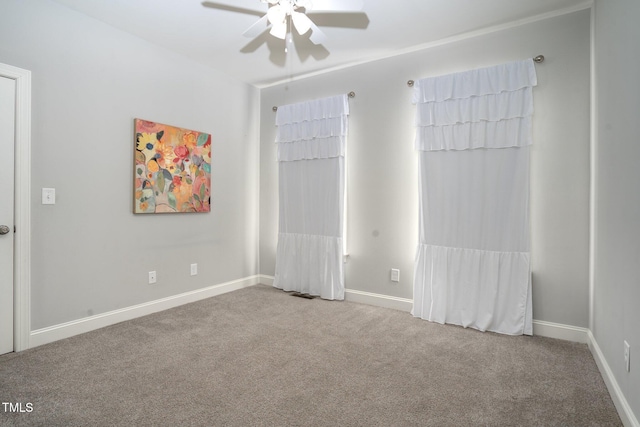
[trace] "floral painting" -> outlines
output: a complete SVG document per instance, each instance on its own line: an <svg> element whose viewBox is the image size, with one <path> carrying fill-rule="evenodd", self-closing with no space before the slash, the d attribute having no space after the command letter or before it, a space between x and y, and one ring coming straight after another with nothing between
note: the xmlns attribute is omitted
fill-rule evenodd
<svg viewBox="0 0 640 427"><path fill-rule="evenodd" d="M209 134L143 120L135 119L135 168L134 213L210 212L211 143L211 135Z"/></svg>

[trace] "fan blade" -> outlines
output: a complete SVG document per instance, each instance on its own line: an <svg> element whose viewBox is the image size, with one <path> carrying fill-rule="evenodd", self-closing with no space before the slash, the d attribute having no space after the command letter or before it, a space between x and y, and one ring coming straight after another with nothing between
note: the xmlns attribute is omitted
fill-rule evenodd
<svg viewBox="0 0 640 427"><path fill-rule="evenodd" d="M256 37L266 30L270 26L266 14L262 18L257 21L246 30L242 35L246 37L252 38Z"/></svg>
<svg viewBox="0 0 640 427"><path fill-rule="evenodd" d="M310 20L310 26L312 30L312 33L309 38L311 42L312 42L317 45L321 45L325 43L327 40L327 38L325 34Z"/></svg>
<svg viewBox="0 0 640 427"><path fill-rule="evenodd" d="M365 12L341 12L337 13L333 12L323 12L313 13L309 12L308 16L312 19L315 24L320 27L350 28L355 29L366 29L370 23L368 16Z"/></svg>
<svg viewBox="0 0 640 427"><path fill-rule="evenodd" d="M338 12L361 11L364 6L364 0L310 0L310 5L307 12Z"/></svg>
<svg viewBox="0 0 640 427"><path fill-rule="evenodd" d="M299 34L303 35L308 32L311 28L312 21L303 13L293 11L291 17L294 25Z"/></svg>
<svg viewBox="0 0 640 427"><path fill-rule="evenodd" d="M222 10L226 11L233 12L248 14L258 16L262 16L264 13L264 11L259 11L233 6L223 4L215 2L207 1L203 1L201 4L205 7Z"/></svg>

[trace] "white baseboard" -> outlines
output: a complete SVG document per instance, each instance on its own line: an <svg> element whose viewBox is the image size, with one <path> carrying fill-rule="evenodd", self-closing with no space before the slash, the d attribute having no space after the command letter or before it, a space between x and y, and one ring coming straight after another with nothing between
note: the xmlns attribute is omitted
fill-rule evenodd
<svg viewBox="0 0 640 427"><path fill-rule="evenodd" d="M186 304L255 285L261 283L260 276L256 275L172 296L157 300L72 321L32 331L29 338L29 348L38 346L115 324Z"/></svg>
<svg viewBox="0 0 640 427"><path fill-rule="evenodd" d="M534 335L566 340L575 342L588 343L588 329L584 328L537 320L533 320L533 327ZM407 312L411 312L414 300L348 289L345 289L345 300L360 303L381 307L395 309Z"/></svg>
<svg viewBox="0 0 640 427"><path fill-rule="evenodd" d="M585 328L561 324L538 320L533 320L533 331L534 335L566 340L574 342L585 343L589 343L588 333L589 329ZM402 298L350 289L345 289L345 300L347 301L366 304L385 308L389 308L407 312L411 312L413 304L413 299ZM259 277L260 283L268 285L273 285L274 276L260 275Z"/></svg>
<svg viewBox="0 0 640 427"><path fill-rule="evenodd" d="M263 275L259 275L259 283L262 284L270 286L274 286L273 285L275 278L274 276Z"/></svg>
<svg viewBox="0 0 640 427"><path fill-rule="evenodd" d="M585 328L573 326L538 320L533 320L533 335L559 339L576 342L587 344L589 341L588 334L589 330Z"/></svg>
<svg viewBox="0 0 640 427"><path fill-rule="evenodd" d="M347 301L359 303L398 310L407 312L411 311L413 304L413 300L385 295L349 289L345 289L345 300Z"/></svg>
<svg viewBox="0 0 640 427"><path fill-rule="evenodd" d="M413 304L413 300L372 293L349 289L345 289L345 300L347 301L366 304L386 308L396 309L403 311L410 312ZM272 286L275 278L273 276L263 275L259 275L259 283Z"/></svg>
<svg viewBox="0 0 640 427"><path fill-rule="evenodd" d="M629 427L640 427L640 423L635 415L621 389L595 338L590 330L588 331L589 347L607 387L619 415L624 426Z"/></svg>

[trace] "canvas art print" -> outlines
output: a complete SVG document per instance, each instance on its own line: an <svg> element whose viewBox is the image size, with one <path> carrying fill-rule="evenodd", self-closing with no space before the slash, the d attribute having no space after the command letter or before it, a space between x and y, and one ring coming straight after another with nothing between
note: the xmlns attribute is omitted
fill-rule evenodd
<svg viewBox="0 0 640 427"><path fill-rule="evenodd" d="M209 134L143 120L135 119L135 168L134 213L165 213L210 212L211 143L211 135Z"/></svg>

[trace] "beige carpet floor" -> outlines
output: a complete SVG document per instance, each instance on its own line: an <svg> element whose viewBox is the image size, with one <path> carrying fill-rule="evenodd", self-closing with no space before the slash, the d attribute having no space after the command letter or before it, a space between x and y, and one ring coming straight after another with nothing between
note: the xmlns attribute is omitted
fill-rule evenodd
<svg viewBox="0 0 640 427"><path fill-rule="evenodd" d="M346 302L300 299L273 288L260 285L215 297L25 351L0 357L0 399L4 402L32 403L32 412L8 413L0 409L0 425L33 426L615 426L622 425L587 345L539 337L512 337L426 322L399 311Z"/></svg>

